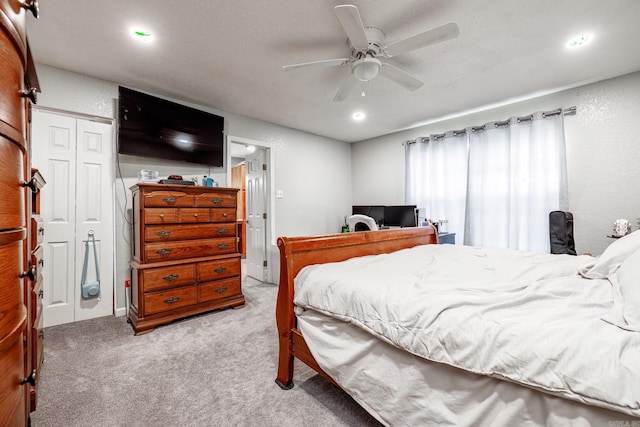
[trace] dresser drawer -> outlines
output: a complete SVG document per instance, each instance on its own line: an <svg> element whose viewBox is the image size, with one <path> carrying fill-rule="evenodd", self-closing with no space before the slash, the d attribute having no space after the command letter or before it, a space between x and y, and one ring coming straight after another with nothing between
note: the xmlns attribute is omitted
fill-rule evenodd
<svg viewBox="0 0 640 427"><path fill-rule="evenodd" d="M236 209L218 208L216 209L211 209L210 213L210 217L212 222L225 222L229 221L236 222Z"/></svg>
<svg viewBox="0 0 640 427"><path fill-rule="evenodd" d="M177 191L153 191L143 196L143 203L144 207L194 207L194 199L192 195Z"/></svg>
<svg viewBox="0 0 640 427"><path fill-rule="evenodd" d="M32 215L31 220L31 249L32 251L41 244L44 238L44 224L42 218L38 215Z"/></svg>
<svg viewBox="0 0 640 427"><path fill-rule="evenodd" d="M231 259L227 259L204 262L198 264L198 281L203 282L225 278L230 277L240 276L241 268L241 263L240 258L235 258Z"/></svg>
<svg viewBox="0 0 640 427"><path fill-rule="evenodd" d="M38 377L43 360L44 356L44 336L43 321L42 312L40 311L34 321L31 332L32 334L32 344L36 347L31 351L32 359L32 370L36 370Z"/></svg>
<svg viewBox="0 0 640 427"><path fill-rule="evenodd" d="M195 196L195 206L200 207L235 207L236 205L237 194L221 193L203 193Z"/></svg>
<svg viewBox="0 0 640 427"><path fill-rule="evenodd" d="M25 131L25 98L20 95L23 88L24 72L23 59L19 52L11 42L6 32L0 29L0 119L15 129L22 135Z"/></svg>
<svg viewBox="0 0 640 427"><path fill-rule="evenodd" d="M10 26L7 29L16 40L17 43L22 51L26 51L26 10L21 4L23 0L0 0L0 14L4 15L7 19L0 19ZM27 0L28 2L32 0Z"/></svg>
<svg viewBox="0 0 640 427"><path fill-rule="evenodd" d="M38 246L36 250L31 253L30 266L31 270L33 274L33 278L32 280L34 283L42 273L42 269L44 266L44 261L43 257L44 253L42 246Z"/></svg>
<svg viewBox="0 0 640 427"><path fill-rule="evenodd" d="M42 310L42 303L44 294L43 287L43 275L40 275L32 288L31 293L31 309L35 314L36 318Z"/></svg>
<svg viewBox="0 0 640 427"><path fill-rule="evenodd" d="M26 189L19 184L24 180L23 154L18 145L5 138L0 135L0 169L2 172L0 175L0 230L12 229L26 226L25 201Z"/></svg>
<svg viewBox="0 0 640 427"><path fill-rule="evenodd" d="M220 280L219 281L209 282L199 285L199 296L198 301L201 302L211 301L219 299L223 299L232 296L239 295L241 292L241 282L239 277L236 278Z"/></svg>
<svg viewBox="0 0 640 427"><path fill-rule="evenodd" d="M17 240L21 237L24 239L24 232L13 231L11 232L0 232L0 243L7 240L11 241L0 245L0 287L2 294L0 301L0 331L8 331L18 323L18 318L20 311L15 309L23 304L23 280L19 277L23 270L22 252L24 240Z"/></svg>
<svg viewBox="0 0 640 427"><path fill-rule="evenodd" d="M234 227L234 223L202 224L170 225L161 226L155 225L145 227L144 234L144 238L146 242L170 241L220 237L231 237L235 235Z"/></svg>
<svg viewBox="0 0 640 427"><path fill-rule="evenodd" d="M181 208L179 211L179 223L206 223L210 222L210 210L206 208Z"/></svg>
<svg viewBox="0 0 640 427"><path fill-rule="evenodd" d="M226 238L206 239L176 242L149 243L144 245L145 262L152 262L182 259L194 257L201 257L218 255L236 252L236 237Z"/></svg>
<svg viewBox="0 0 640 427"><path fill-rule="evenodd" d="M142 270L143 292L153 291L169 287L173 287L187 285L192 285L196 283L196 270L194 264L188 264L184 265L180 265Z"/></svg>
<svg viewBox="0 0 640 427"><path fill-rule="evenodd" d="M164 312L170 310L195 304L196 302L196 290L195 286L190 286L186 287L173 289L162 292L153 293L144 295L144 311L145 315L149 315Z"/></svg>
<svg viewBox="0 0 640 427"><path fill-rule="evenodd" d="M144 209L144 222L147 224L172 224L178 222L178 209L161 209Z"/></svg>
<svg viewBox="0 0 640 427"><path fill-rule="evenodd" d="M24 385L21 385L19 380L25 377L26 370L24 349L25 333L25 325L21 329L9 330L9 335L3 336L0 342L0 362L1 372L0 376L1 404L0 410L3 417L0 421L5 426L23 426L27 425L25 417L25 400Z"/></svg>

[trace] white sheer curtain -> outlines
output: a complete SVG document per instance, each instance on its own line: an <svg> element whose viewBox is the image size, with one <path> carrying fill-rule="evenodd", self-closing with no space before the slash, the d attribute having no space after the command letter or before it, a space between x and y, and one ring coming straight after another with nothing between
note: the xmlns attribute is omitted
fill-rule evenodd
<svg viewBox="0 0 640 427"><path fill-rule="evenodd" d="M543 118L543 113L537 113L528 119L513 118L503 123L486 123L483 130L469 133L469 159L467 244L488 247L499 247L540 252L549 252L548 216L552 210L567 209L566 155L562 113Z"/></svg>
<svg viewBox="0 0 640 427"><path fill-rule="evenodd" d="M465 222L467 182L468 144L465 132L452 131L442 135L434 135L407 145L406 166L407 176L405 200L409 204L416 204L420 210L424 209L425 216L434 220L447 220L447 231L456 233L460 238L456 239L456 244L462 244Z"/></svg>
<svg viewBox="0 0 640 427"><path fill-rule="evenodd" d="M566 156L562 113L552 114L539 112L524 118L513 118L504 122L492 122L477 128L468 128L465 133L456 131L419 140L406 146L406 202L426 209L426 216L436 220L449 219L448 230L456 233L456 243L488 247L498 247L541 252L549 252L548 215L552 210L567 210Z"/></svg>

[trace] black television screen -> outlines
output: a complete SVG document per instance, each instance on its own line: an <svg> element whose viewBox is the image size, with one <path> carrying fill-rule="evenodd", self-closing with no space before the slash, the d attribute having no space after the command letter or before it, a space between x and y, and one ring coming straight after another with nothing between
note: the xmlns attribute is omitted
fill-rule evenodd
<svg viewBox="0 0 640 427"><path fill-rule="evenodd" d="M377 225L380 226L384 225L384 206L380 205L353 205L352 208L352 214L359 214L366 215L374 219Z"/></svg>
<svg viewBox="0 0 640 427"><path fill-rule="evenodd" d="M139 92L123 87L119 87L119 108L118 153L125 154L182 161L219 167L224 166L224 118L219 116Z"/></svg>
<svg viewBox="0 0 640 427"><path fill-rule="evenodd" d="M402 206L384 206L384 220L386 226L413 227L417 226L416 211L417 205L404 205Z"/></svg>

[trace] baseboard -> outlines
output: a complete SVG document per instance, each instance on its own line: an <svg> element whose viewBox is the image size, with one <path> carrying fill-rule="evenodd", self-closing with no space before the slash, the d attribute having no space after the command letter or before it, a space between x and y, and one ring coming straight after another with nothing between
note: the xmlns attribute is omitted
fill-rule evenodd
<svg viewBox="0 0 640 427"><path fill-rule="evenodd" d="M116 317L121 317L126 315L126 308L116 308L114 315Z"/></svg>

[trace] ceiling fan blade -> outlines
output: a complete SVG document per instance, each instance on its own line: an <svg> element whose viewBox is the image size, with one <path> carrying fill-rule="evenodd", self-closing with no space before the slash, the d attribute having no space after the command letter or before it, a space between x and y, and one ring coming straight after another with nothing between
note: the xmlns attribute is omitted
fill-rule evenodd
<svg viewBox="0 0 640 427"><path fill-rule="evenodd" d="M351 60L348 58L337 58L335 59L323 60L296 64L286 65L282 67L285 72L292 69L305 67L312 66L338 66L346 64Z"/></svg>
<svg viewBox="0 0 640 427"><path fill-rule="evenodd" d="M390 44L383 49L391 57L404 53L421 48L457 37L460 33L458 25L455 23L451 22L444 25L396 42Z"/></svg>
<svg viewBox="0 0 640 427"><path fill-rule="evenodd" d="M380 74L384 76L409 90L414 91L421 87L424 83L420 80L415 77L396 67L387 63L383 63L379 71Z"/></svg>
<svg viewBox="0 0 640 427"><path fill-rule="evenodd" d="M354 48L360 50L366 50L368 47L368 42L363 24L357 7L352 5L337 5L334 9L336 15L340 23Z"/></svg>
<svg viewBox="0 0 640 427"><path fill-rule="evenodd" d="M343 82L340 88L334 97L334 101L338 102L346 99L350 93L357 81L353 73L349 73L347 77Z"/></svg>

